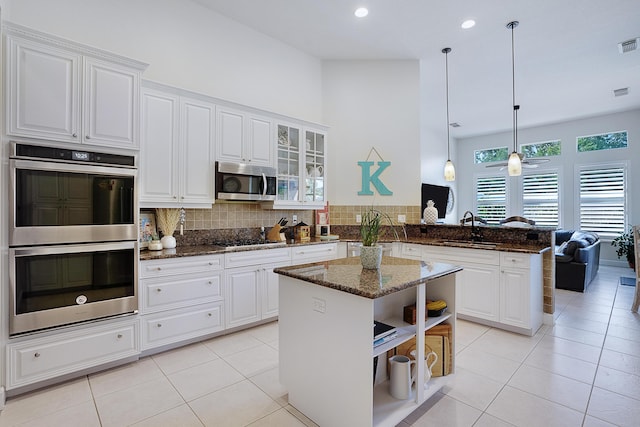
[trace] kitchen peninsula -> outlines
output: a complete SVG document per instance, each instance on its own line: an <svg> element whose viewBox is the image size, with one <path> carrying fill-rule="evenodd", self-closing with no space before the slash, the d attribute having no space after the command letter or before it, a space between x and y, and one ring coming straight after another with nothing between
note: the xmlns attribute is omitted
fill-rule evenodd
<svg viewBox="0 0 640 427"><path fill-rule="evenodd" d="M358 256L322 262L277 268L273 272L280 274L279 305L279 327L280 381L289 391L289 403L320 425L395 426L443 386L451 376L434 378L426 385L419 379L414 387L412 398L405 400L394 399L389 393L389 383L386 377L386 352L415 337L417 345L417 360L424 360L424 331L446 320L451 324L453 337L455 337L455 279L460 267L454 265L391 257L384 257L379 270L363 270ZM442 315L411 325L402 320L403 307L417 302L417 319L425 318L426 298L446 300L449 310ZM374 348L372 326L375 320L397 327L397 338ZM424 364L418 362L415 378L424 379ZM374 359L378 355L377 375L374 370ZM455 355L454 340L451 340L451 354Z"/></svg>

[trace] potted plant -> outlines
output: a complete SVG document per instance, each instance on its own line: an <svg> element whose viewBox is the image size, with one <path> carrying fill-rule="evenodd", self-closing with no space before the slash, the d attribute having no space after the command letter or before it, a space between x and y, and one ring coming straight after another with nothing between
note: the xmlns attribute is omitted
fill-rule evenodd
<svg viewBox="0 0 640 427"><path fill-rule="evenodd" d="M368 208L361 216L360 232L362 240L361 257L361 262L364 269L378 269L381 263L383 247L377 244L380 238L386 232L387 228L382 225L383 220L387 220L397 240L398 236L391 219L389 215L373 208Z"/></svg>
<svg viewBox="0 0 640 427"><path fill-rule="evenodd" d="M629 231L622 233L611 242L612 246L616 247L616 253L618 258L625 256L627 260L630 267L635 270L635 255L633 237L633 230L629 228Z"/></svg>

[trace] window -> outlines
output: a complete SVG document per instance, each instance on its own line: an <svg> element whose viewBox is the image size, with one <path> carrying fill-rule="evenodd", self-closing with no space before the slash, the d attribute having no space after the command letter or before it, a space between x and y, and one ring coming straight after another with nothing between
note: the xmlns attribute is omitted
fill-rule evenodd
<svg viewBox="0 0 640 427"><path fill-rule="evenodd" d="M527 144L521 144L521 150L525 157L528 158L542 157L557 156L561 154L561 140L553 140L555 141L550 141Z"/></svg>
<svg viewBox="0 0 640 427"><path fill-rule="evenodd" d="M499 224L499 220L506 218L506 178L503 174L502 176L490 176L477 178L476 185L476 197L477 215L485 219L489 224Z"/></svg>
<svg viewBox="0 0 640 427"><path fill-rule="evenodd" d="M578 152L582 152L612 149L623 148L627 147L627 131L620 131L622 132L608 133L589 136L577 137L577 148Z"/></svg>
<svg viewBox="0 0 640 427"><path fill-rule="evenodd" d="M523 201L523 216L536 221L536 225L557 227L559 223L558 188L558 176L557 172L542 172L523 175L523 181L522 193Z"/></svg>
<svg viewBox="0 0 640 427"><path fill-rule="evenodd" d="M474 150L474 163L476 164L492 162L503 161L507 161L508 157L508 147L502 147L500 148L496 148L480 150Z"/></svg>
<svg viewBox="0 0 640 427"><path fill-rule="evenodd" d="M625 214L626 200L625 196L626 174L626 165L618 166L583 168L579 174L579 185L580 225L581 229L598 233L601 238L614 238L620 233L626 231Z"/></svg>

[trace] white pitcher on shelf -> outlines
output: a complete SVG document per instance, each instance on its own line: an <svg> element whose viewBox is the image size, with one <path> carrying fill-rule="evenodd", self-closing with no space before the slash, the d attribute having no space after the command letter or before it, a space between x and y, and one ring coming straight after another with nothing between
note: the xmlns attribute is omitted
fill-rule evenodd
<svg viewBox="0 0 640 427"><path fill-rule="evenodd" d="M312 166L307 169L307 176L310 178L317 178L322 176L323 174L323 167L324 166L320 165L315 167Z"/></svg>
<svg viewBox="0 0 640 427"><path fill-rule="evenodd" d="M430 380L432 376L432 369L438 360L438 356L435 352L431 351L425 355L425 365L424 382L426 386ZM411 350L410 354L415 360L417 355L417 350ZM431 363L428 362L431 357L433 359Z"/></svg>

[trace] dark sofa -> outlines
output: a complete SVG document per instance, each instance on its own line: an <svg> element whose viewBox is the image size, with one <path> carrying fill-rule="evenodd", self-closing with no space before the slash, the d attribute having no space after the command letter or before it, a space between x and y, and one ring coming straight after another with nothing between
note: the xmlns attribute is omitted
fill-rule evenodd
<svg viewBox="0 0 640 427"><path fill-rule="evenodd" d="M570 230L558 230L555 232L556 242L556 249L555 253L556 265L556 288L582 292L587 288L598 272L600 253L600 240L597 234L591 232L587 232Z"/></svg>

